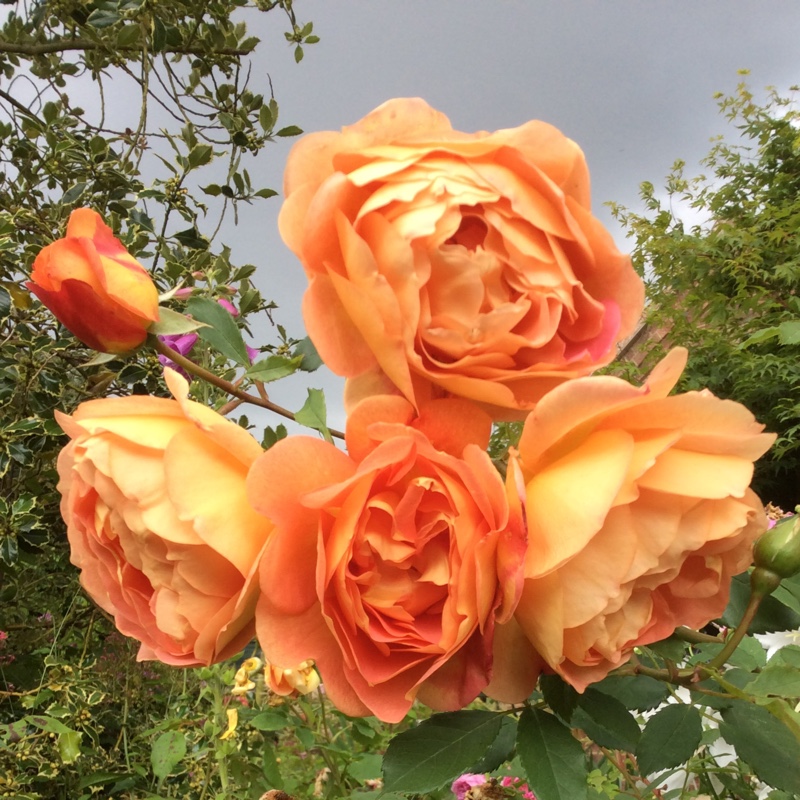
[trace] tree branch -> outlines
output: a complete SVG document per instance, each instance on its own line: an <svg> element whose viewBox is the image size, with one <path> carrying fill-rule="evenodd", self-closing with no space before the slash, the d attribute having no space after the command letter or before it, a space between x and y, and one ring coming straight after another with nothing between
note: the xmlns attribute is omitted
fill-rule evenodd
<svg viewBox="0 0 800 800"><path fill-rule="evenodd" d="M86 39L64 40L24 44L5 42L0 42L0 52L34 56L73 50L87 51L96 50L105 50L116 53L122 52L135 53L140 53L143 48L134 46L127 47L109 46ZM164 53L169 54L192 55L198 56L219 55L240 57L249 55L253 50L240 49L227 47L216 49L210 52L202 47L189 47L184 49L178 48L165 48Z"/></svg>

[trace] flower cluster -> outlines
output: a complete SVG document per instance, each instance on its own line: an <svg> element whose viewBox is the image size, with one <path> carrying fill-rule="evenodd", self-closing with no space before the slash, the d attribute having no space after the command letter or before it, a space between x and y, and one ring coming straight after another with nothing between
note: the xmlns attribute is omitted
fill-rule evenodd
<svg viewBox="0 0 800 800"><path fill-rule="evenodd" d="M187 398L187 381L166 370L174 400L136 396L92 401L58 419L71 440L59 459L63 515L83 586L124 632L142 641L140 656L177 664L208 664L238 652L255 633L268 661L266 680L276 693L313 691L320 677L331 700L346 713L399 721L417 699L438 710L458 710L482 692L508 703L526 699L542 671L556 672L580 691L629 659L635 647L662 639L680 625L700 627L723 612L732 576L751 564L753 541L768 525L761 503L749 488L754 462L774 441L742 405L699 391L671 395L687 356L677 348L658 365L643 387L589 373L613 359L618 341L631 332L643 308L643 283L589 209L589 175L579 147L541 121L494 133L462 134L421 100L394 100L342 131L312 134L299 142L288 159L280 231L309 276L303 308L307 329L325 363L347 379L346 451L316 438L291 435L265 452L247 432ZM103 225L83 213L36 262L34 290L87 345L114 352L139 345L155 315L139 269ZM522 435L502 477L486 453L493 420L525 419ZM250 690L252 658L235 679L242 694ZM77 313L87 293L104 313Z"/></svg>

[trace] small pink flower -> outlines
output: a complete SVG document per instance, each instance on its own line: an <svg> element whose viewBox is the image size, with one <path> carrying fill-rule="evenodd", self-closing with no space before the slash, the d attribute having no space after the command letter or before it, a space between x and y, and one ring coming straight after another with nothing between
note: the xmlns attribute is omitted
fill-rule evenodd
<svg viewBox="0 0 800 800"><path fill-rule="evenodd" d="M462 775L454 781L451 787L451 791L456 795L457 800L464 800L466 794L471 788L484 785L487 781L486 775L480 774L473 774L467 773Z"/></svg>

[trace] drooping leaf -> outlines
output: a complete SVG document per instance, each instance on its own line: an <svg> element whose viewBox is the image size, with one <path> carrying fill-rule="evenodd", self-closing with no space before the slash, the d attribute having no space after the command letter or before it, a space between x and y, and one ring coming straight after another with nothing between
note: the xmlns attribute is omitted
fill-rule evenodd
<svg viewBox="0 0 800 800"><path fill-rule="evenodd" d="M499 768L505 761L509 760L514 750L517 733L517 720L511 717L504 716L501 722L500 730L496 738L478 762L469 767L467 771L474 774L489 773Z"/></svg>
<svg viewBox="0 0 800 800"><path fill-rule="evenodd" d="M592 740L604 747L634 752L639 741L641 732L638 724L633 716L620 701L608 695L593 689L588 689L579 697L579 705L572 717L571 726L583 729Z"/></svg>
<svg viewBox="0 0 800 800"><path fill-rule="evenodd" d="M568 729L553 715L539 709L526 708L521 715L518 729L517 750L526 773L528 785L539 800L574 800L585 797L587 792L585 757L581 746Z"/></svg>
<svg viewBox="0 0 800 800"><path fill-rule="evenodd" d="M664 707L648 720L636 749L639 767L642 775L648 775L677 766L688 760L699 746L703 731L700 713L693 705L671 704Z"/></svg>
<svg viewBox="0 0 800 800"><path fill-rule="evenodd" d="M577 691L557 675L549 675L540 677L539 688L546 702L550 708L564 724L569 725L574 712L578 705L579 696Z"/></svg>
<svg viewBox="0 0 800 800"><path fill-rule="evenodd" d="M192 297L187 304L186 310L193 318L209 326L198 330L198 335L205 341L226 357L243 366L249 366L249 359L242 335L232 315L216 302L208 298Z"/></svg>
<svg viewBox="0 0 800 800"><path fill-rule="evenodd" d="M432 791L461 775L482 756L497 738L503 718L503 714L478 710L471 710L434 715L414 728L398 735L390 742L383 760L384 787L387 792L420 793Z"/></svg>
<svg viewBox="0 0 800 800"><path fill-rule="evenodd" d="M772 787L795 793L800 793L800 744L787 727L772 715L767 709L760 706L739 702L723 711L720 732L726 741L734 746L739 757L749 765L760 779Z"/></svg>

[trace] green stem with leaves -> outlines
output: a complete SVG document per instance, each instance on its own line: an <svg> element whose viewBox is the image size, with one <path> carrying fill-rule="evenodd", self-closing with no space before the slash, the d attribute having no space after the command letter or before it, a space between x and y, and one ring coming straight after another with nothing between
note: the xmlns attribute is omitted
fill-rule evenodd
<svg viewBox="0 0 800 800"><path fill-rule="evenodd" d="M185 357L167 345L156 336L150 335L148 340L155 350L168 358L187 372L204 381L245 402L264 408L294 421L296 416L291 411L264 398L249 394L232 383L218 376ZM344 433L334 429L329 429L331 435L344 440Z"/></svg>

